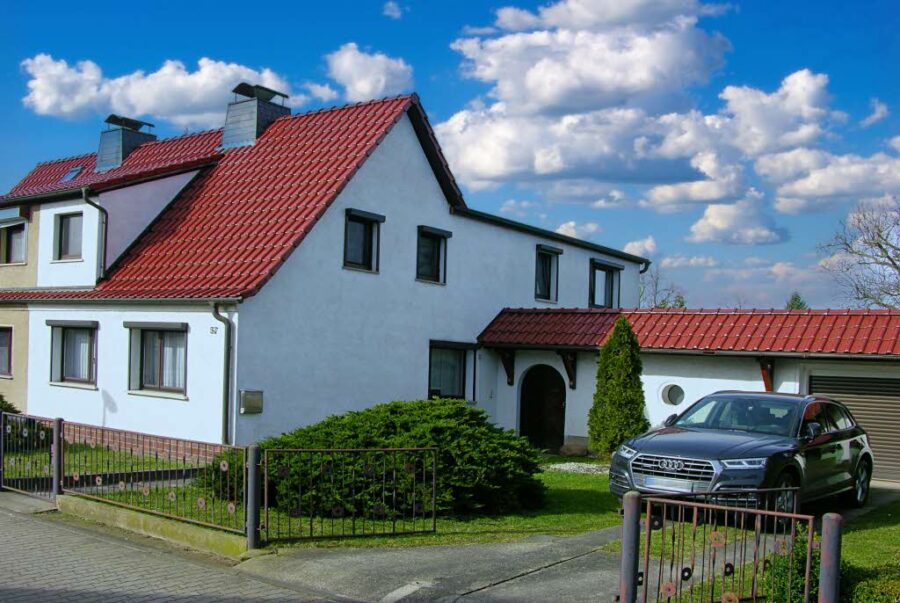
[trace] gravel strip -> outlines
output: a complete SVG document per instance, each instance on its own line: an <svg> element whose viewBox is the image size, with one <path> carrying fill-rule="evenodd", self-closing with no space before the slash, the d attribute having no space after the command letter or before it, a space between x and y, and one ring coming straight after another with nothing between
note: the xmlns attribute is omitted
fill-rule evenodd
<svg viewBox="0 0 900 603"><path fill-rule="evenodd" d="M605 465L594 464L590 463L572 462L552 464L543 465L542 470L550 472L562 472L584 474L604 474L608 473L609 467Z"/></svg>

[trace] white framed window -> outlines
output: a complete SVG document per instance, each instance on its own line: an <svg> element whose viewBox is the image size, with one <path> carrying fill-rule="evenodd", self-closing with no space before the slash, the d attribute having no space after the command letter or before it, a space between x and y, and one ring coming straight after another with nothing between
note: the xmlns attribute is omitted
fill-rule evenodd
<svg viewBox="0 0 900 603"><path fill-rule="evenodd" d="M97 366L97 336L98 323L94 321L46 321L51 328L51 382L60 383L68 383L92 385L96 384Z"/></svg>
<svg viewBox="0 0 900 603"><path fill-rule="evenodd" d="M56 223L55 260L70 260L81 259L82 255L83 221L83 215L79 213L57 215Z"/></svg>
<svg viewBox="0 0 900 603"><path fill-rule="evenodd" d="M442 284L446 283L447 248L448 240L452 236L452 232L426 226L418 226L416 265L416 276L418 280Z"/></svg>
<svg viewBox="0 0 900 603"><path fill-rule="evenodd" d="M11 327L0 327L0 376L8 377L12 376L12 341L13 331Z"/></svg>
<svg viewBox="0 0 900 603"><path fill-rule="evenodd" d="M27 259L26 246L26 223L23 221L0 224L0 264L18 264L25 263Z"/></svg>
<svg viewBox="0 0 900 603"><path fill-rule="evenodd" d="M129 389L135 391L139 390L143 391L182 394L186 394L187 372L187 325L183 323L125 323L125 327L131 329L130 344L130 368Z"/></svg>
<svg viewBox="0 0 900 603"><path fill-rule="evenodd" d="M460 344L455 345L445 343L433 342L430 347L429 364L429 397L454 398L465 398L467 348Z"/></svg>
<svg viewBox="0 0 900 603"><path fill-rule="evenodd" d="M618 299L619 295L619 283L622 267L597 260L590 261L589 306L595 308L615 308L619 307Z"/></svg>

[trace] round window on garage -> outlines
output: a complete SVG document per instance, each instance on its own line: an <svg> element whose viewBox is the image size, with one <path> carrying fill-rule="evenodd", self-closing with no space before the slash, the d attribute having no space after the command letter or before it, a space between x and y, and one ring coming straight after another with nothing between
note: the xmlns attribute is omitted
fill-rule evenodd
<svg viewBox="0 0 900 603"><path fill-rule="evenodd" d="M670 405L676 406L683 402L684 398L684 391L678 384L670 384L663 389L662 398L663 402Z"/></svg>

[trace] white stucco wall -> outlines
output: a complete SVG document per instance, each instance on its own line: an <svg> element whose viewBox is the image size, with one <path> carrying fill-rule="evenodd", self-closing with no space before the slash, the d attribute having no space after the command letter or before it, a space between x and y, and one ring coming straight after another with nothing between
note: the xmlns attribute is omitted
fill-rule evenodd
<svg viewBox="0 0 900 603"><path fill-rule="evenodd" d="M95 284L98 274L98 246L100 234L100 218L98 210L79 199L43 204L39 216L40 222L39 226L37 287L90 287ZM77 213L82 213L82 258L75 260L55 260L58 215Z"/></svg>
<svg viewBox="0 0 900 603"><path fill-rule="evenodd" d="M150 306L49 307L44 305L31 307L29 325L29 413L40 416L61 417L66 420L209 442L221 442L224 330L221 323L214 319L208 307L189 306L161 308ZM146 322L188 323L186 394L181 397L165 397L147 392L129 392L129 332L123 322ZM51 330L46 320L98 321L96 387L78 387L51 384Z"/></svg>
<svg viewBox="0 0 900 603"><path fill-rule="evenodd" d="M238 389L264 389L264 413L239 417L237 440L245 443L341 412L391 400L424 398L428 392L429 339L474 343L481 331L502 307L584 307L588 304L590 258L623 264L627 262L573 246L452 214L406 117L389 134L302 243L259 294L242 303L238 372ZM373 274L343 269L344 224L347 207L386 215L381 227L380 274ZM427 225L449 231L446 286L415 281L417 225ZM559 304L548 304L534 300L535 247L538 242L565 249L559 264ZM629 264L621 274L623 307L637 303L638 264ZM472 360L469 352L467 398L472 392ZM490 367L478 366L479 381ZM493 408L493 400L477 401Z"/></svg>
<svg viewBox="0 0 900 603"><path fill-rule="evenodd" d="M101 193L99 197L99 204L107 211L109 223L108 227L106 256L107 266L111 265L175 197L197 174L196 170Z"/></svg>

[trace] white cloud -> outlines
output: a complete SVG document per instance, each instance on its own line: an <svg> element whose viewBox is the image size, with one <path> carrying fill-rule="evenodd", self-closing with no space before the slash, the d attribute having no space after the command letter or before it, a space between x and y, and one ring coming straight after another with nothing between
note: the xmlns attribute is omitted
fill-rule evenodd
<svg viewBox="0 0 900 603"><path fill-rule="evenodd" d="M887 105L876 98L870 100L871 112L867 117L860 121L860 124L864 129L886 118L889 114L889 110Z"/></svg>
<svg viewBox="0 0 900 603"><path fill-rule="evenodd" d="M827 165L830 155L823 151L802 147L788 151L764 155L758 158L754 165L755 172L770 182L777 183L783 183L797 178L823 166Z"/></svg>
<svg viewBox="0 0 900 603"><path fill-rule="evenodd" d="M344 88L344 96L349 101L362 101L400 93L409 90L413 83L413 68L401 58L393 58L381 53L368 53L360 50L356 43L345 44L326 56L329 76Z"/></svg>
<svg viewBox="0 0 900 603"><path fill-rule="evenodd" d="M525 217L527 214L529 209L535 208L538 204L532 201L509 199L502 203L500 209L499 208L500 213L512 214L518 217Z"/></svg>
<svg viewBox="0 0 900 603"><path fill-rule="evenodd" d="M590 202L590 207L597 209L604 209L621 207L625 204L626 196L624 192L616 189L613 189L605 196Z"/></svg>
<svg viewBox="0 0 900 603"><path fill-rule="evenodd" d="M893 149L899 153L900 153L900 135L894 137L889 140L889 144Z"/></svg>
<svg viewBox="0 0 900 603"><path fill-rule="evenodd" d="M757 89L744 86L727 86L719 96L727 103L723 112L733 120L733 143L745 153L752 156L767 152L809 144L823 135L825 130L822 122L829 118L839 119L840 115L828 110L829 96L827 92L828 76L824 74L815 74L806 68L784 77L778 90L769 94Z"/></svg>
<svg viewBox="0 0 900 603"><path fill-rule="evenodd" d="M321 101L326 102L332 101L339 97L339 93L327 84L320 84L312 82L308 82L303 86L307 89L311 96Z"/></svg>
<svg viewBox="0 0 900 603"><path fill-rule="evenodd" d="M668 256L662 259L661 264L661 268L690 268L701 267L706 268L718 266L717 260L710 256L687 256L679 254L674 256Z"/></svg>
<svg viewBox="0 0 900 603"><path fill-rule="evenodd" d="M226 106L231 99L231 89L241 81L256 83L290 94L292 89L286 80L268 68L256 69L235 63L228 63L207 58L199 59L196 70L190 71L181 61L167 60L158 70L148 73L140 70L114 78L105 77L99 65L86 59L70 66L65 60L57 60L47 54L39 54L22 62L22 67L29 76L28 91L22 102L38 114L70 118L76 118L87 114L112 112L134 117L148 116L182 126L218 126L223 123ZM290 105L296 106L308 100L302 95L292 95Z"/></svg>
<svg viewBox="0 0 900 603"><path fill-rule="evenodd" d="M691 226L688 241L698 243L714 242L743 245L750 245L776 243L786 240L787 232L777 227L772 220L761 211L761 195L752 189L746 198L731 204L711 204L707 206L701 218Z"/></svg>
<svg viewBox="0 0 900 603"><path fill-rule="evenodd" d="M403 12L400 6L395 0L390 0L384 3L383 8L382 14L387 17L393 19L397 20L402 18Z"/></svg>
<svg viewBox="0 0 900 603"><path fill-rule="evenodd" d="M711 152L701 152L692 157L691 164L699 173L706 175L708 179L655 186L648 191L647 196L649 204L664 212L667 208L676 209L683 203L701 202L705 203L737 197L743 189L743 169L740 165L722 162L720 157Z"/></svg>
<svg viewBox="0 0 900 603"><path fill-rule="evenodd" d="M625 252L639 256L648 257L654 254L657 249L657 244L653 236L649 234L646 238L628 242L623 249Z"/></svg>
<svg viewBox="0 0 900 603"><path fill-rule="evenodd" d="M627 25L634 27L651 25L674 20L680 17L694 17L704 14L715 14L722 11L723 6L703 5L697 0L566 0L540 7L536 13L514 7L505 7L497 10L496 26L507 30L516 31L539 27L577 29Z"/></svg>
<svg viewBox="0 0 900 603"><path fill-rule="evenodd" d="M601 228L597 223L589 222L581 224L573 220L565 222L555 229L556 233L572 237L581 238L586 238L601 232Z"/></svg>

